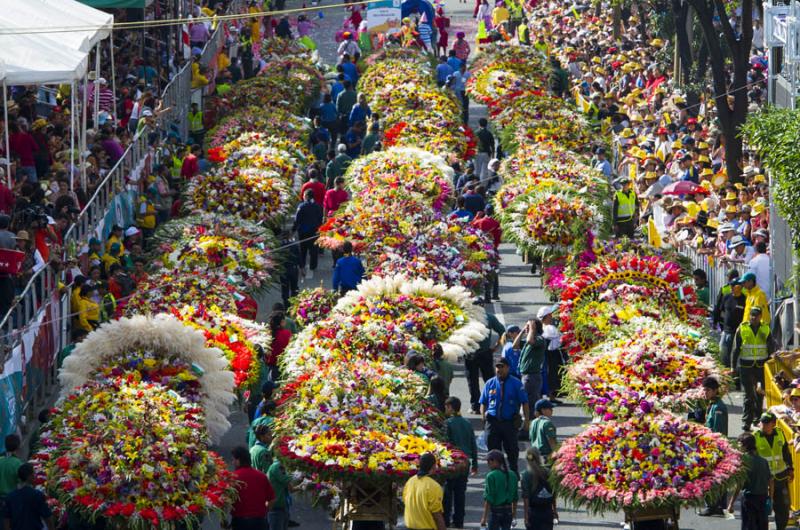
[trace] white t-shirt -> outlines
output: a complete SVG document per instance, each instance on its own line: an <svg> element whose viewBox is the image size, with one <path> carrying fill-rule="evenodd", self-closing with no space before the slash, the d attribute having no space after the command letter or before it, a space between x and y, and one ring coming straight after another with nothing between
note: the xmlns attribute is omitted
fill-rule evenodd
<svg viewBox="0 0 800 530"><path fill-rule="evenodd" d="M557 350L560 346L562 333L552 324L547 324L543 326L543 330L542 337L549 341L548 344L548 351Z"/></svg>
<svg viewBox="0 0 800 530"><path fill-rule="evenodd" d="M754 273L756 277L756 284L766 293L768 298L771 298L770 265L770 257L766 254L756 254L749 262L749 271Z"/></svg>

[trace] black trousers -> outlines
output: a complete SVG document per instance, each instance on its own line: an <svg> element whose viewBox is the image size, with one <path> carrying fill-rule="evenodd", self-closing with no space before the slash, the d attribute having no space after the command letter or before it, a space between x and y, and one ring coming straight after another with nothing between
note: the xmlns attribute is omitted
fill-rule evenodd
<svg viewBox="0 0 800 530"><path fill-rule="evenodd" d="M232 530L268 530L268 526L266 518L248 518L232 517Z"/></svg>
<svg viewBox="0 0 800 530"><path fill-rule="evenodd" d="M462 527L464 523L465 511L465 497L468 481L468 475L466 474L460 476L451 478L446 480L444 488L444 496L443 500L444 516L446 526Z"/></svg>
<svg viewBox="0 0 800 530"><path fill-rule="evenodd" d="M512 420L501 420L495 417L487 415L486 427L487 433L487 446L489 450L497 449L505 452L508 462L509 468L518 473L518 458L519 454L518 433L518 429L515 428Z"/></svg>
<svg viewBox="0 0 800 530"><path fill-rule="evenodd" d="M305 269L306 263L306 257L309 256L309 266L312 271L316 270L318 263L318 248L316 244L317 236L314 234L298 234L298 239L301 241L299 246L300 248L300 267Z"/></svg>
<svg viewBox="0 0 800 530"><path fill-rule="evenodd" d="M767 530L768 526L768 516L766 512L766 495L752 495L746 494L742 497L741 506L741 530Z"/></svg>
<svg viewBox="0 0 800 530"><path fill-rule="evenodd" d="M472 408L477 409L479 405L480 394L479 375L483 378L484 383L494 376L493 357L490 351L486 350L476 352L466 356L464 360L470 397L470 403Z"/></svg>
<svg viewBox="0 0 800 530"><path fill-rule="evenodd" d="M499 274L496 270L489 273L484 282L484 299L485 303L491 303L491 298L499 299Z"/></svg>
<svg viewBox="0 0 800 530"><path fill-rule="evenodd" d="M740 361L739 373L742 389L745 395L744 397L742 423L748 427L756 423L759 419L762 413L763 407L762 408L763 399L757 392L757 387L759 382L764 389L764 379L763 362Z"/></svg>
<svg viewBox="0 0 800 530"><path fill-rule="evenodd" d="M631 219L624 221L617 221L615 224L615 230L617 237L621 237L626 236L633 239L635 231L635 221L632 217Z"/></svg>
<svg viewBox="0 0 800 530"><path fill-rule="evenodd" d="M559 396L561 392L561 367L563 363L562 353L561 350L547 350L546 355L549 398L551 398Z"/></svg>
<svg viewBox="0 0 800 530"><path fill-rule="evenodd" d="M294 264L288 264L286 269L281 277L281 294L284 306L288 308L289 304L289 298L298 294L299 290L298 280L299 281L297 266Z"/></svg>

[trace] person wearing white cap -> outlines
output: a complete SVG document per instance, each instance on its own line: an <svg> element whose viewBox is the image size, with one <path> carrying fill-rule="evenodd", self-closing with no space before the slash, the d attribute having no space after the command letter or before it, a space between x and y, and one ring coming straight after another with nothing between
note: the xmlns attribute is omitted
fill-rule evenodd
<svg viewBox="0 0 800 530"><path fill-rule="evenodd" d="M721 258L720 261L724 261L736 263L749 263L755 253L755 252L752 246L747 244L747 242L742 236L737 234L729 240L729 254Z"/></svg>
<svg viewBox="0 0 800 530"><path fill-rule="evenodd" d="M718 234L715 256L718 258L724 257L728 252L729 248L729 242L735 234L735 228L732 223L725 222L721 224L717 230Z"/></svg>
<svg viewBox="0 0 800 530"><path fill-rule="evenodd" d="M542 323L543 328L542 337L548 341L545 361L547 369L547 382L548 396L550 401L557 402L556 396L559 394L561 387L561 380L560 369L563 362L562 354L560 349L561 341L561 333L554 324L554 313L557 309L557 305L549 305L539 308L537 313L537 317Z"/></svg>

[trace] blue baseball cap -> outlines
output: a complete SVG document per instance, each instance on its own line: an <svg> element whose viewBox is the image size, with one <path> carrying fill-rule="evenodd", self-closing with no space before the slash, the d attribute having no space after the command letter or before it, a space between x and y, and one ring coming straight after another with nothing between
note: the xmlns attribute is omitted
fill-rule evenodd
<svg viewBox="0 0 800 530"><path fill-rule="evenodd" d="M544 409L552 409L556 406L550 400L546 399L540 399L535 403L534 410L538 412Z"/></svg>

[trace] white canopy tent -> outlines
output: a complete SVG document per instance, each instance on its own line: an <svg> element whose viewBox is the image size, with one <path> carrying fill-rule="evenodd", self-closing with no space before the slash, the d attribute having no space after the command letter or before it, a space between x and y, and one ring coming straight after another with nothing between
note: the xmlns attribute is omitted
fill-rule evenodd
<svg viewBox="0 0 800 530"><path fill-rule="evenodd" d="M4 13L0 21L0 59L6 62L5 77L2 81L4 100L7 100L7 86L20 85L71 84L70 150L71 154L70 166L74 167L72 159L74 152L75 126L79 121L75 112L78 108L75 91L77 85L82 79L85 87L87 83L89 53L93 47L97 47L96 60L99 77L100 54L99 43L111 35L113 26L113 16L73 0L0 0L0 12ZM82 116L80 150L81 172L85 182L85 170L83 159L86 143L86 90L83 90L83 99L80 106ZM6 119L6 144L8 147L8 124ZM95 95L95 107L99 98ZM97 114L95 109L95 123Z"/></svg>
<svg viewBox="0 0 800 530"><path fill-rule="evenodd" d="M74 0L29 0L22 2L15 0L0 0L0 10L3 14L2 29L13 27L22 33L28 30L33 37L42 35L57 41L65 47L83 52L87 52L110 34L114 16L84 5Z"/></svg>

